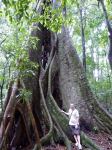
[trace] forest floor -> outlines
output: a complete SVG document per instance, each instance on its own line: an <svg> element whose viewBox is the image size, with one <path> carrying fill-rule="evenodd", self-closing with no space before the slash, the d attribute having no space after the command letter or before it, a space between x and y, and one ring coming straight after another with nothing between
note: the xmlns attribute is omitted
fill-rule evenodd
<svg viewBox="0 0 112 150"><path fill-rule="evenodd" d="M98 133L88 132L87 134L97 145L101 146L101 150L112 150L112 136L111 136L106 133L102 132ZM57 145L53 145L49 146L43 148L43 150L66 150L66 147L58 144ZM78 150L74 143L72 145L73 149L71 150ZM92 150L90 149L83 147L83 150Z"/></svg>
<svg viewBox="0 0 112 150"><path fill-rule="evenodd" d="M88 132L87 134L97 145L101 146L103 150L112 150L112 135L110 135L104 132L100 132L96 134L92 132Z"/></svg>

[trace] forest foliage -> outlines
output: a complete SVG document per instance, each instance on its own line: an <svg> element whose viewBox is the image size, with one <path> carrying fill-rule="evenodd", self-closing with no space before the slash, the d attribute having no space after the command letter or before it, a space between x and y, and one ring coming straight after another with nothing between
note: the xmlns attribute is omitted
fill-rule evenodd
<svg viewBox="0 0 112 150"><path fill-rule="evenodd" d="M86 63L86 76L87 76L92 89L99 98L99 99L107 110L112 113L112 103L111 99L112 95L112 72L109 63L108 58L109 42L108 35L108 31L106 23L105 18L100 1L94 0L88 1L90 0L53 0L57 4L53 6L49 5L46 6L43 2L41 5L45 12L42 15L39 10L39 4L43 1L27 0L3 0L0 3L0 37L1 35L0 44L0 55L1 59L0 60L0 101L1 109L3 109L3 103L7 89L7 86L10 81L11 80L17 77L18 72L21 79L25 76L35 76L35 71L39 66L33 62L29 61L28 50L30 46L36 47L36 43L39 39L31 36L31 32L33 27L32 24L36 23L40 23L52 31L57 33L61 31L62 24L68 27L70 31L73 41L74 45L81 60L85 59ZM112 10L111 12L112 4L111 0L104 1L107 12L110 25L112 26ZM28 91L22 91L20 96L27 97L32 93L28 93ZM84 52L83 46L85 46L85 54ZM51 3L51 0L49 0L48 3ZM83 28L83 36L82 34L82 30ZM83 44L83 40L85 41Z"/></svg>

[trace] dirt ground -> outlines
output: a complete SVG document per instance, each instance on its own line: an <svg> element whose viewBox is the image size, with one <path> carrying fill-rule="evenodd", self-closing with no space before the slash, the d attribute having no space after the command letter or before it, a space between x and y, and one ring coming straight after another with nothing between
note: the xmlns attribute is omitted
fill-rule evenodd
<svg viewBox="0 0 112 150"><path fill-rule="evenodd" d="M97 134L92 132L88 132L87 134L97 145L101 146L101 149L104 150L112 150L112 136L108 135L108 134L103 132L99 133L97 133ZM45 147L43 147L43 150L66 150L66 147L58 144L56 145L52 145ZM75 146L74 142L72 145L73 149L71 150L77 150L79 149ZM89 150L91 149L87 148L83 147L83 150Z"/></svg>
<svg viewBox="0 0 112 150"><path fill-rule="evenodd" d="M95 133L90 132L87 134L96 144L101 146L103 150L112 150L112 134L111 136L108 134L103 132L95 134Z"/></svg>

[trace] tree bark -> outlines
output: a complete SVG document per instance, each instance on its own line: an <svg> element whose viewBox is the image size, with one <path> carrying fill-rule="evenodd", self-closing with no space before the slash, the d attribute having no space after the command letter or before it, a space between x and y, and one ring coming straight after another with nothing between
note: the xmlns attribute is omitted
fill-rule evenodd
<svg viewBox="0 0 112 150"><path fill-rule="evenodd" d="M83 61L83 67L86 73L86 53L85 40L85 33L84 29L85 31L84 26L84 19L82 14L83 12L82 8L83 7L79 8L80 16L81 27L81 31L82 45L82 49L83 59L82 63Z"/></svg>
<svg viewBox="0 0 112 150"><path fill-rule="evenodd" d="M109 34L109 45L110 43L109 47L108 58L110 65L112 71L112 29L111 25L109 21L107 12L104 2L104 0L100 0L100 2L102 6L103 11L106 22L107 27Z"/></svg>
<svg viewBox="0 0 112 150"><path fill-rule="evenodd" d="M79 82L77 81L84 77L85 79L85 75L83 71L83 67L76 52L76 51L73 46L71 42L71 38L69 36L69 31L68 31L64 28L62 32L63 33L59 35L59 47L58 51L59 63L59 79L60 89L63 101L64 108L67 109L69 108L70 103L74 103L77 109L79 109L80 113L82 117L89 121L91 117L91 116L89 113L85 100L82 95ZM89 119L86 119L87 118Z"/></svg>
<svg viewBox="0 0 112 150"><path fill-rule="evenodd" d="M112 127L111 129L112 121L112 116L107 113L98 102L92 92L89 85L86 77L81 63L75 49L74 48L71 41L68 30L67 30L64 28L62 32L63 33L59 35L59 59L59 68L60 66L59 73L60 73L59 76L60 80L59 80L61 95L62 95L63 103L64 107L68 109L70 103L74 103L77 108L78 110L79 108L80 115L83 121L84 119L86 123L91 125L92 121L94 124L96 119L99 126L110 133L112 133ZM101 123L102 121L102 125Z"/></svg>

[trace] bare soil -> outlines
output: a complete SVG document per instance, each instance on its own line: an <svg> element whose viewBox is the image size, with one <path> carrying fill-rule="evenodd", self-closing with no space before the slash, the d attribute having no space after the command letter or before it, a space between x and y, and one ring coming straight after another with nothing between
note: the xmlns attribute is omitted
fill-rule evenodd
<svg viewBox="0 0 112 150"><path fill-rule="evenodd" d="M102 150L112 150L112 136L111 136L108 134L104 132L96 133L92 132L88 132L87 134L96 144L100 146ZM43 147L43 150L67 150L65 146L57 144L58 145L52 145L45 147ZM78 150L78 149L75 145L75 143L72 144L73 150ZM89 150L91 149L87 148L83 147L83 150Z"/></svg>

